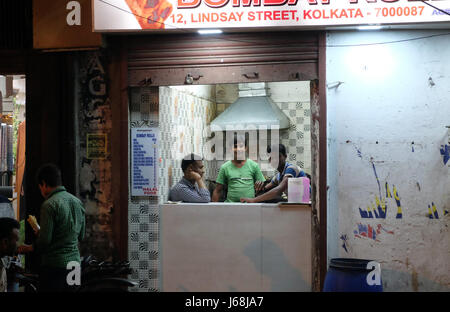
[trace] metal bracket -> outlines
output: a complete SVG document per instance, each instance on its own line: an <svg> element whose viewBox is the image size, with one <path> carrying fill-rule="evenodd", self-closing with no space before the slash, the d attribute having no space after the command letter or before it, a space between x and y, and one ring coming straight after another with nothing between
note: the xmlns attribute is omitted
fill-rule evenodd
<svg viewBox="0 0 450 312"><path fill-rule="evenodd" d="M251 74L244 74L242 75L248 79L255 79L259 78L259 74L258 72L254 72Z"/></svg>
<svg viewBox="0 0 450 312"><path fill-rule="evenodd" d="M295 73L293 73L292 76L293 79L304 81L309 80L305 75L305 74L297 72Z"/></svg>
<svg viewBox="0 0 450 312"><path fill-rule="evenodd" d="M195 81L199 80L202 76L203 77L202 75L198 75L197 77L192 76L191 74L187 74L187 75L185 79L185 84L191 84Z"/></svg>
<svg viewBox="0 0 450 312"><path fill-rule="evenodd" d="M145 77L144 79L139 82L140 87L141 86L145 86L149 85L153 83L151 77Z"/></svg>

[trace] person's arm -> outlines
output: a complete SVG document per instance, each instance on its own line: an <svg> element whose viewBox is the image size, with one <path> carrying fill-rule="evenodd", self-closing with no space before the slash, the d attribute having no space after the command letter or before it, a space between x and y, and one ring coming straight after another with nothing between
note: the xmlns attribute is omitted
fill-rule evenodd
<svg viewBox="0 0 450 312"><path fill-rule="evenodd" d="M265 184L264 191L266 192L270 190L276 186L276 183L275 185L272 181L270 182L266 185Z"/></svg>
<svg viewBox="0 0 450 312"><path fill-rule="evenodd" d="M216 186L213 192L212 198L212 202L218 202L222 196L223 186L226 185L228 180L225 171L223 164L219 171L216 181Z"/></svg>
<svg viewBox="0 0 450 312"><path fill-rule="evenodd" d="M78 241L80 241L80 242L84 239L85 235L85 228L86 224L85 217L85 211L84 207L81 207L81 219L82 217L81 223L81 227L80 232L78 237Z"/></svg>
<svg viewBox="0 0 450 312"><path fill-rule="evenodd" d="M39 249L39 252L45 251L45 250L50 244L52 240L53 230L54 225L53 223L53 219L51 206L46 205L41 208L40 228L40 232L33 249Z"/></svg>
<svg viewBox="0 0 450 312"><path fill-rule="evenodd" d="M262 191L262 192L266 192L270 190L271 189L277 185L272 182L272 181L265 185L264 186L264 182L260 181L257 181L255 184L255 194L257 194Z"/></svg>
<svg viewBox="0 0 450 312"><path fill-rule="evenodd" d="M17 250L17 254L24 254L29 253L34 251L33 245L23 244L19 246L18 246Z"/></svg>
<svg viewBox="0 0 450 312"><path fill-rule="evenodd" d="M220 198L222 195L223 188L223 184L220 184L218 182L213 192L212 201L213 202L218 202Z"/></svg>
<svg viewBox="0 0 450 312"><path fill-rule="evenodd" d="M191 180L195 180L200 190L201 189L207 189L205 184L201 176L196 172L191 169L193 168L188 168L186 175L186 179Z"/></svg>
<svg viewBox="0 0 450 312"><path fill-rule="evenodd" d="M197 190L189 187L185 185L180 185L177 189L177 197L181 199L183 202L194 203L207 203L211 201L210 195L208 190L205 188L199 188L199 189L198 193Z"/></svg>
<svg viewBox="0 0 450 312"><path fill-rule="evenodd" d="M256 181L265 182L266 180L258 164L256 163L255 162L254 175L254 179L256 183Z"/></svg>
<svg viewBox="0 0 450 312"><path fill-rule="evenodd" d="M288 179L288 177L284 177L282 181L279 185L267 192L261 195L254 198L241 198L241 202L254 203L262 202L268 200L275 198L281 195L283 191L285 191L287 187Z"/></svg>
<svg viewBox="0 0 450 312"><path fill-rule="evenodd" d="M200 190L203 189L207 189L207 188L202 178L201 177L197 179L196 180L196 181Z"/></svg>

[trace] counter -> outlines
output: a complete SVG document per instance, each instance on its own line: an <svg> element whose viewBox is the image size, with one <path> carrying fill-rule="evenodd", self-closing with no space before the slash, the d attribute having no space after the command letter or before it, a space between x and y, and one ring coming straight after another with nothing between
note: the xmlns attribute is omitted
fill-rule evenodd
<svg viewBox="0 0 450 312"><path fill-rule="evenodd" d="M178 203L160 205L160 253L161 291L195 291L199 292L212 291L245 291L249 292L270 291L311 291L311 204L273 204L211 203L206 204Z"/></svg>

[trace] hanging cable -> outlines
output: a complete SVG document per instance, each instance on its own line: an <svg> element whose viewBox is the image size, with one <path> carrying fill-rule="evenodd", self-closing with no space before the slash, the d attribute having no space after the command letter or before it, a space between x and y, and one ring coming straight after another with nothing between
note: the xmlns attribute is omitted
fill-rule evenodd
<svg viewBox="0 0 450 312"><path fill-rule="evenodd" d="M441 12L447 15L450 15L450 13L446 12L446 11L436 7L430 4L429 3L422 0L421 1L421 2Z"/></svg>

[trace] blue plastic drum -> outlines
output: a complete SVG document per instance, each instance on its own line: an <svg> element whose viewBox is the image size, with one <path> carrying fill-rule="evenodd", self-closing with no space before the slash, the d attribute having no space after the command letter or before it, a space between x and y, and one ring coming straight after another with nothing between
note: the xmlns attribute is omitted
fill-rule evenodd
<svg viewBox="0 0 450 312"><path fill-rule="evenodd" d="M379 276L379 283L377 283L376 278L372 278L374 274L373 267L367 268L368 263L372 261L371 260L344 258L335 258L330 261L329 269L326 275L323 291L326 292L382 292L383 290L381 279L381 276ZM368 284L368 277L370 281ZM372 272L372 275L368 275ZM380 271L379 275L381 275Z"/></svg>

